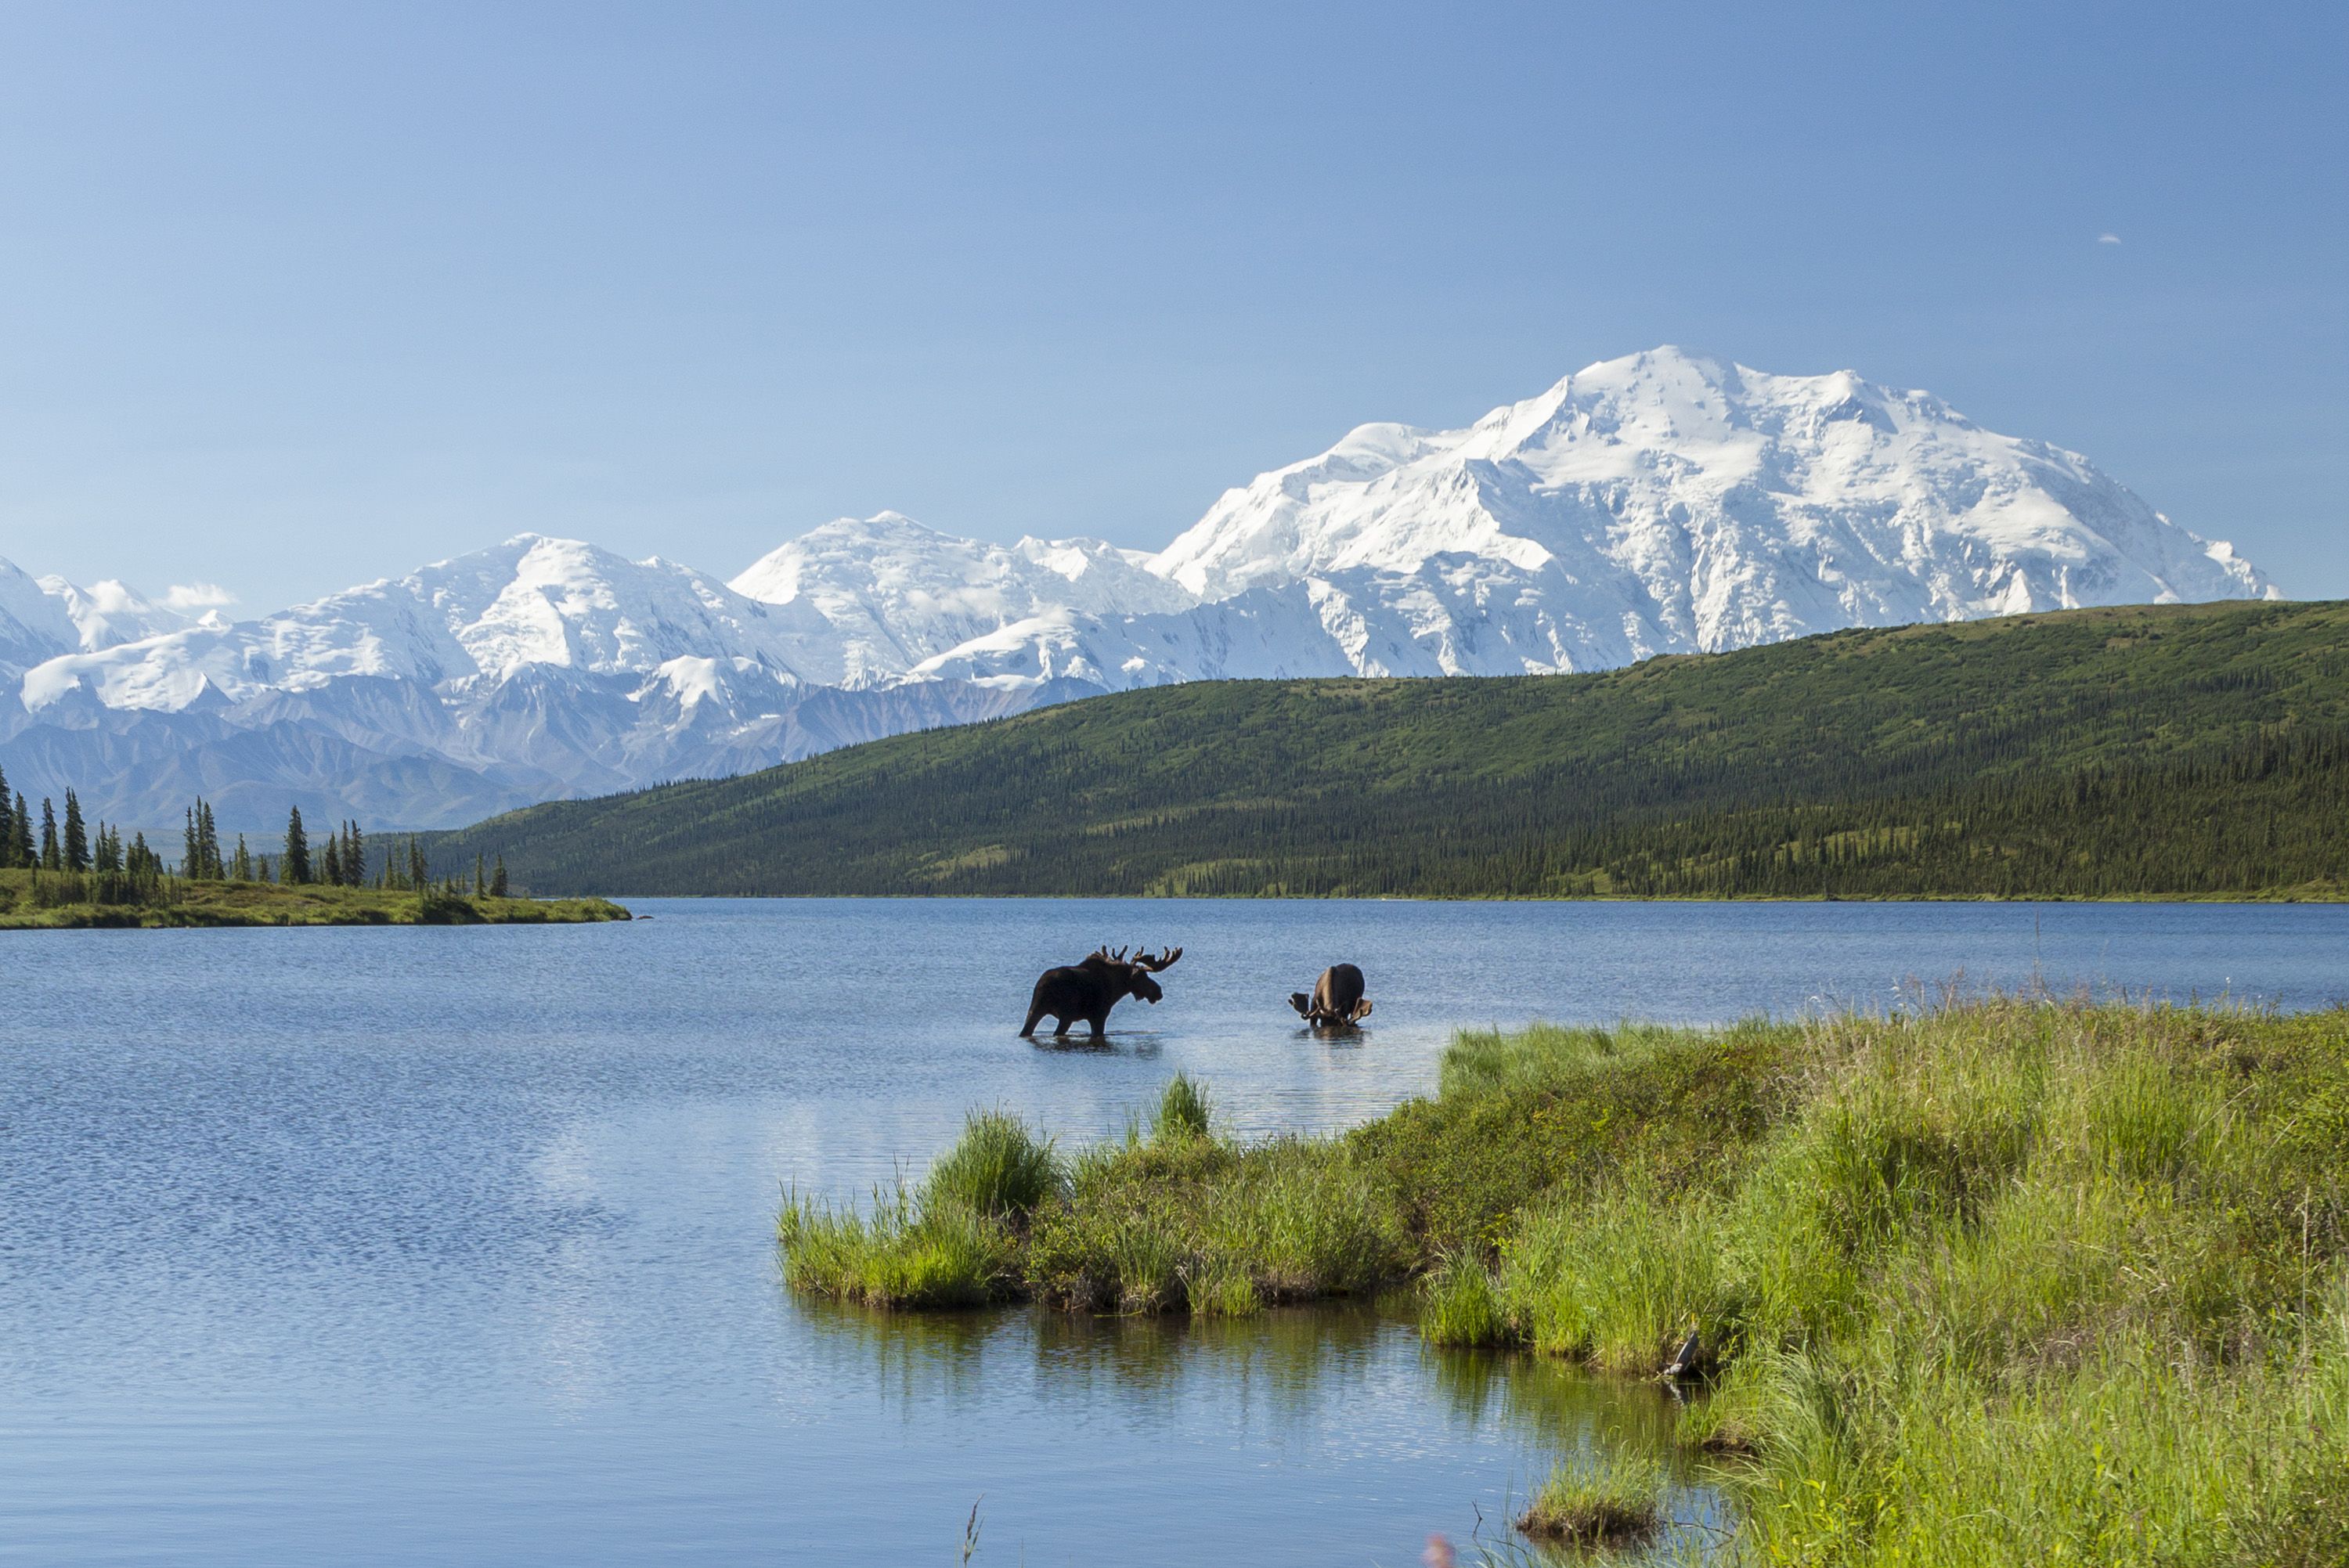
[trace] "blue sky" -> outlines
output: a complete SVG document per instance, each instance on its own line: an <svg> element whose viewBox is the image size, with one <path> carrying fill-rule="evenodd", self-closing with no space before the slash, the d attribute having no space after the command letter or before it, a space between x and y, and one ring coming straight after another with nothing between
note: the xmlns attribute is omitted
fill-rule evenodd
<svg viewBox="0 0 2349 1568"><path fill-rule="evenodd" d="M2232 540L2295 596L2349 595L2349 6L1033 6L11 5L0 9L0 552L37 572L225 585L252 614L535 528L731 573L813 522L889 507L982 538L1082 532L1154 548L1233 483L1318 449L1362 420L1457 424L1596 359L1673 341L1775 371L1841 369L1937 392L1985 425L2080 449L2189 528Z"/></svg>

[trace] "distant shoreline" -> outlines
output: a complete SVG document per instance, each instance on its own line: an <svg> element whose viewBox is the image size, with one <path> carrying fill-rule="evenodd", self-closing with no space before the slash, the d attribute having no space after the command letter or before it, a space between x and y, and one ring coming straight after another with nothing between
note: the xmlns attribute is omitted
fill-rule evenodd
<svg viewBox="0 0 2349 1568"><path fill-rule="evenodd" d="M719 902L792 901L966 902L1000 900L1133 902L1305 903L1380 903L1572 904L1847 903L1857 904L1959 903L2005 904L2164 904L2327 905L2349 903L2349 888L2272 892L2122 894L1839 893L1814 894L1475 894L1392 893L1363 894L1262 892L1199 893L1123 892L631 892L614 897ZM607 895L567 895L571 899L602 898Z"/></svg>
<svg viewBox="0 0 2349 1568"><path fill-rule="evenodd" d="M0 931L595 923L633 919L627 908L601 897L544 899L481 896L313 884L295 885L172 878L140 893L137 902L98 902L100 878L80 872L0 871Z"/></svg>

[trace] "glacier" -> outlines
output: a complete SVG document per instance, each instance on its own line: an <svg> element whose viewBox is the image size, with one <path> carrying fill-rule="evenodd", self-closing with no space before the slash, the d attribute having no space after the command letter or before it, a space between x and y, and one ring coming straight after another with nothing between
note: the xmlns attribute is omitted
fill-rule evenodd
<svg viewBox="0 0 2349 1568"><path fill-rule="evenodd" d="M212 799L222 826L267 832L296 804L313 820L409 829L455 825L532 802L737 773L911 729L984 720L1100 692L1194 679L1516 675L1599 670L1660 655L1722 651L1845 627L1958 620L2095 604L2279 596L2273 583L2231 549L2181 529L2077 453L1982 429L1927 392L1894 390L1853 375L1775 376L1669 346L1594 365L1457 430L1364 424L1320 454L1223 493L1196 523L1154 555L1091 539L966 541L894 512L827 522L781 544L731 579L536 533L250 621L188 616L111 580L87 589L0 561L0 767L32 798L77 787L88 810L126 825L169 826L195 794Z"/></svg>

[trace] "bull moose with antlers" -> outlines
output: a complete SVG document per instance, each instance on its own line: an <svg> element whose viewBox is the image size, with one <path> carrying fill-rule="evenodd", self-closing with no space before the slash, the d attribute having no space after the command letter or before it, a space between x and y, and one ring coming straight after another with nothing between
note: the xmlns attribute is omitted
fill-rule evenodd
<svg viewBox="0 0 2349 1568"><path fill-rule="evenodd" d="M1292 1008L1314 1028L1351 1029L1372 1012L1372 1004L1365 995L1365 980L1361 968L1348 962L1328 967L1319 977L1309 998L1305 993L1291 994L1288 999Z"/></svg>
<svg viewBox="0 0 2349 1568"><path fill-rule="evenodd" d="M1019 1033L1022 1037L1032 1037L1039 1021L1049 1015L1055 1019L1054 1038L1066 1037L1074 1023L1081 1019L1091 1026L1091 1038L1103 1039L1106 1021L1115 1004L1130 995L1155 1005L1164 994L1152 975L1172 965L1183 954L1180 946L1157 954L1138 952L1130 960L1123 946L1113 953L1105 945L1077 965L1047 970L1035 984L1028 1016Z"/></svg>

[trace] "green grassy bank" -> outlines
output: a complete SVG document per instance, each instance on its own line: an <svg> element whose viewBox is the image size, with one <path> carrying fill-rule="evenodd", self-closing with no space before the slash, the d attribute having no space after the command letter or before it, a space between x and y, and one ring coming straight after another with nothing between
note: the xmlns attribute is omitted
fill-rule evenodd
<svg viewBox="0 0 2349 1568"><path fill-rule="evenodd" d="M0 930L292 925L533 923L599 922L631 918L624 907L599 898L547 900L466 896L370 888L164 878L133 886L128 878L101 874L0 869Z"/></svg>
<svg viewBox="0 0 2349 1568"><path fill-rule="evenodd" d="M926 1181L860 1214L794 1202L780 1221L787 1276L797 1288L899 1307L1030 1297L1071 1308L1218 1314L1416 1281L1423 1333L1437 1341L1508 1346L1629 1376L1653 1376L1694 1326L1713 1394L1687 1407L1682 1439L1711 1452L1742 1506L1733 1553L1754 1563L1933 1565L2022 1563L2340 1564L2349 1551L2349 1012L2293 1017L2007 1000L1892 1016L1703 1030L1550 1030L1460 1037L1443 1063L1440 1092L1341 1137L1242 1145L1216 1136L1195 1087L1178 1079L1152 1125L1106 1147L1063 1153L1005 1114L981 1116ZM1528 1515L1529 1528L1572 1540L1637 1531L1639 1476L1561 1475Z"/></svg>

